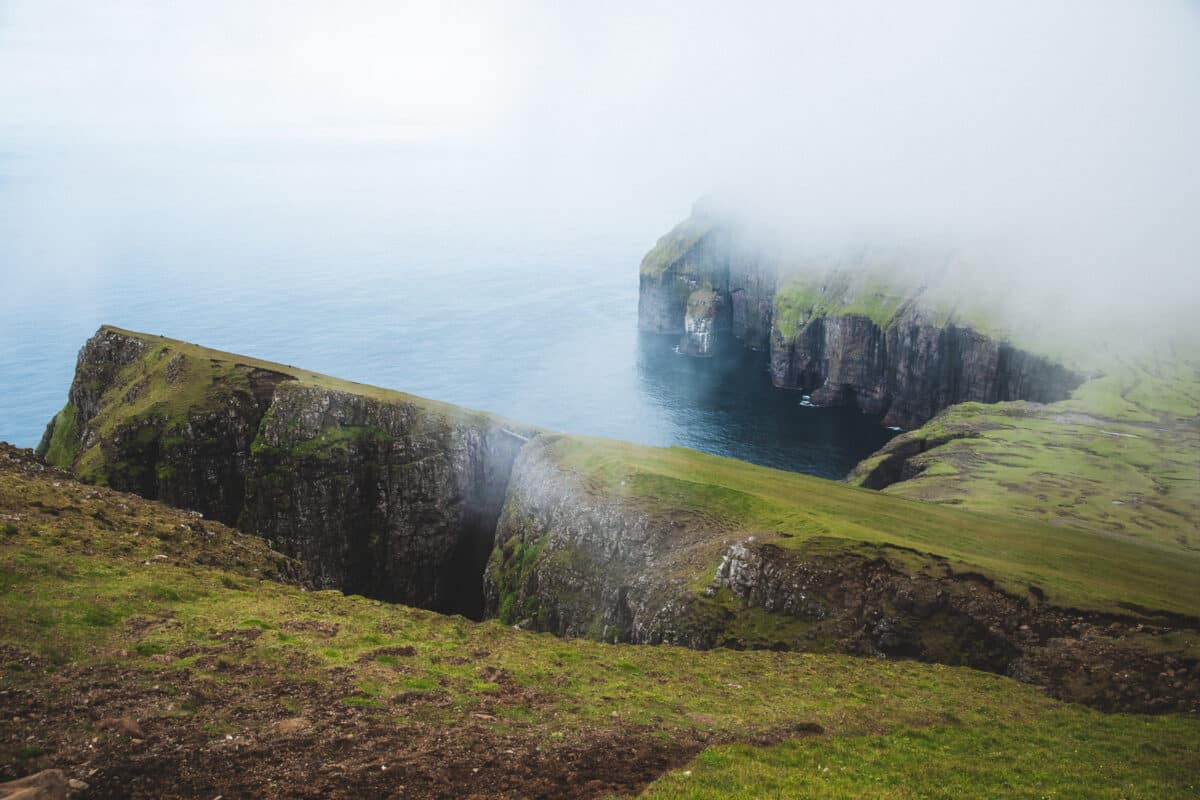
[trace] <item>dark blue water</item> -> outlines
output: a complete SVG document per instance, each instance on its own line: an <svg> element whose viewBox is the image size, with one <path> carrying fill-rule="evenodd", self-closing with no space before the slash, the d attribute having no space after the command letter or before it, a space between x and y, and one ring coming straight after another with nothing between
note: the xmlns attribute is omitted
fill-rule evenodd
<svg viewBox="0 0 1200 800"><path fill-rule="evenodd" d="M0 183L0 439L33 447L50 417L64 403L78 349L102 322L174 337L518 418L556 430L662 445L674 444L837 479L888 439L891 433L855 412L802 408L798 394L773 390L760 360L733 356L698 361L675 355L671 339L636 332L637 266L647 246L683 212L671 206L624 204L616 215L579 207L502 208L449 190L412 192L432 185L429 176L409 168L331 159L315 164L259 157L209 160L202 169L167 166L47 168L45 160L3 162Z"/></svg>

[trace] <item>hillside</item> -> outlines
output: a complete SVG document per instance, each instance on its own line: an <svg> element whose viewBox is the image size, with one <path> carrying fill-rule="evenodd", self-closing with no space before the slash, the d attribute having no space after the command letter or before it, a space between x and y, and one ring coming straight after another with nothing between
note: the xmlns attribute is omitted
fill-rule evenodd
<svg viewBox="0 0 1200 800"><path fill-rule="evenodd" d="M951 408L921 428L898 437L857 467L849 482L892 495L1018 518L1040 520L1091 532L1177 546L1191 552L1200 551L1200 359L1185 350L1163 351L1152 356L1108 358L1106 372L1082 385L1068 400L1046 405L1022 403L992 405L964 404Z"/></svg>
<svg viewBox="0 0 1200 800"><path fill-rule="evenodd" d="M613 642L825 652L912 658L997 672L1038 685L1054 695L1111 710L1189 710L1200 700L1195 633L1200 627L1200 552L1171 541L1141 541L1009 516L914 502L859 488L691 452L545 433L516 422L145 334L104 327L82 350L68 406L53 420L43 444L47 457L90 481L164 500L257 534L306 567L315 586L576 637Z"/></svg>
<svg viewBox="0 0 1200 800"><path fill-rule="evenodd" d="M1153 798L1187 796L1200 781L1194 754L1200 728L1193 717L1109 715L1048 699L1034 687L971 669L834 655L607 645L540 635L328 591L307 591L295 565L254 537L132 495L79 483L31 455L0 445L0 715L0 780L55 767L77 782L71 795L90 798L261 797L273 798L440 797L610 797L635 795L649 780L646 797L824 796L887 790L894 797L964 796Z"/></svg>

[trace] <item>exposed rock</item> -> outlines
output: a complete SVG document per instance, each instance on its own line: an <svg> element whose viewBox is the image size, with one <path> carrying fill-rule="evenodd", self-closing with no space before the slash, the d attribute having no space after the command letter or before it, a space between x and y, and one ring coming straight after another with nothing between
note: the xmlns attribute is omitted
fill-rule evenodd
<svg viewBox="0 0 1200 800"><path fill-rule="evenodd" d="M287 735L299 733L306 731L311 727L311 722L303 716L281 720L275 723L273 727L279 733Z"/></svg>
<svg viewBox="0 0 1200 800"><path fill-rule="evenodd" d="M662 542L663 531L653 529L645 515L614 498L590 493L573 475L560 469L548 452L549 437L540 437L522 451L514 465L505 504L497 524L496 543L484 578L485 611L507 623L568 636L587 636L608 641L636 641L640 613L646 610L645 596Z"/></svg>
<svg viewBox="0 0 1200 800"><path fill-rule="evenodd" d="M57 424L65 418L76 437L70 448L53 448L83 478L170 503L266 537L276 549L305 563L318 586L478 617L482 606L481 576L489 554L512 463L518 450L535 431L529 427L395 393L370 396L299 381L289 371L244 363L239 358L167 340L103 327L82 349L67 408L49 426L42 451L49 456Z"/></svg>
<svg viewBox="0 0 1200 800"><path fill-rule="evenodd" d="M136 721L129 717L120 717L118 718L107 718L100 720L97 724L97 728L104 730L110 730L130 737L136 739L144 739L145 735Z"/></svg>
<svg viewBox="0 0 1200 800"><path fill-rule="evenodd" d="M418 606L479 616L482 600L480 579L490 551L512 463L524 442L483 415L452 417L414 403L388 402L318 387L289 383L279 386L261 428L246 474L246 496L239 526L265 536L277 549L309 565L316 584ZM477 576L473 585L463 580L469 575Z"/></svg>
<svg viewBox="0 0 1200 800"><path fill-rule="evenodd" d="M713 353L721 317L722 305L721 296L710 289L702 288L692 292L688 299L685 317L684 332L680 347L681 351L689 355L698 356L709 356Z"/></svg>
<svg viewBox="0 0 1200 800"><path fill-rule="evenodd" d="M685 584L692 564L707 553L712 537L685 538L688 527L614 494L589 490L573 473L558 466L548 451L553 440L545 437L520 453L486 577L487 612L530 629L616 642L665 643L701 648L831 649L861 655L911 658L973 667L1044 684L1059 698L1082 699L1103 709L1143 711L1188 710L1200 704L1200 671L1195 663L1177 688L1172 675L1163 676L1170 655L1150 655L1120 640L1140 623L1094 613L1065 610L1048 605L1033 586L1027 595L1013 595L979 575L955 572L943 558L913 553L906 556L927 562L919 571L893 566L884 547L863 546L863 554L816 555L804 547L783 548L764 535L730 543L707 590L698 598ZM1080 636L1099 621L1116 627L1101 639ZM1117 664L1136 665L1117 687L1111 679ZM1101 671L1080 669L1089 658L1111 666ZM779 624L779 617L795 619L793 626ZM776 615L774 623L764 625L766 615Z"/></svg>
<svg viewBox="0 0 1200 800"><path fill-rule="evenodd" d="M103 329L84 351L64 427L49 435L56 455L66 453L63 430L79 437L70 464L85 476L236 522L307 564L316 584L439 610L498 617L508 625L605 641L789 649L829 649L875 656L899 656L973 666L1048 684L1055 693L1109 708L1165 710L1191 708L1200 694L1195 664L1175 665L1120 644L1130 620L1052 608L1035 586L1017 597L977 575L955 573L936 555L906 554L924 567L896 569L881 546L820 550L813 539L784 548L772 532L735 540L700 509L659 503L652 495L586 480L555 460L555 436L483 414L270 365L251 366L232 356L158 338ZM871 347L847 349L863 356L826 367L846 386L866 383L883 363L888 340L862 321L846 317L821 335L839 349L846 337L871 337ZM875 464L872 481L885 482L925 445L909 436ZM1085 678L1062 680L1063 671L1090 660L1114 667L1136 664L1119 688L1093 670ZM723 312L714 290L692 288L697 316L715 322ZM142 739L136 722L117 718L101 725ZM720 562L705 591L697 590L698 572ZM1101 638L1083 636L1099 622L1117 627ZM305 630L310 623L295 621L284 627ZM407 645L392 656L416 653ZM337 626L315 631L332 637Z"/></svg>
<svg viewBox="0 0 1200 800"><path fill-rule="evenodd" d="M56 769L49 769L16 780L0 783L0 800L66 800L68 793L68 784L62 772Z"/></svg>
<svg viewBox="0 0 1200 800"><path fill-rule="evenodd" d="M866 413L883 414L886 426L917 427L951 404L970 401L993 403L1014 400L1049 402L1065 398L1082 380L1063 366L956 324L935 325L914 312L907 312L884 327L863 315L817 317L794 331L772 330L771 374L775 385L785 388L811 389L811 401L817 405L854 405Z"/></svg>
<svg viewBox="0 0 1200 800"><path fill-rule="evenodd" d="M776 387L809 391L815 405L854 406L869 414L885 415L884 424L915 428L949 405L966 401L996 402L1010 400L1053 401L1065 398L1083 379L1051 359L1020 349L999 336L985 334L952 312L933 313L920 286L889 285L886 271L877 286L867 277L849 278L831 263L826 274L809 264L800 276L786 259L768 257L751 245L735 226L699 210L656 243L643 261L640 275L639 328L646 332L680 334L679 352L696 356L710 356L718 335L727 331L749 349L769 349L771 377Z"/></svg>

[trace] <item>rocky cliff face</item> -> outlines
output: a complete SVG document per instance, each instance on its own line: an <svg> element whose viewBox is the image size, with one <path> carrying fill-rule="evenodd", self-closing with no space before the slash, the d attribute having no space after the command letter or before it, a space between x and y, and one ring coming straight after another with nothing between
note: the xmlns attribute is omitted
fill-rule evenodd
<svg viewBox="0 0 1200 800"><path fill-rule="evenodd" d="M916 428L950 405L970 401L991 403L1014 400L1050 402L1066 398L1083 379L1057 363L956 324L936 324L911 309L883 325L862 314L814 317L787 331L773 328L770 372L776 387L809 390L815 405L852 405L867 413L884 415L884 424Z"/></svg>
<svg viewBox="0 0 1200 800"><path fill-rule="evenodd" d="M414 403L388 402L340 391L292 383L279 386L259 429L246 470L245 500L239 526L267 537L274 547L311 565L315 580L322 586L345 588L380 599L480 616L482 601L480 578L489 555L512 464L525 438L489 421L484 415L455 418L427 410Z"/></svg>
<svg viewBox="0 0 1200 800"><path fill-rule="evenodd" d="M690 355L710 356L718 334L729 333L749 349L766 350L769 344L776 277L774 269L753 251L743 246L732 232L706 216L697 214L664 236L644 259L640 269L639 326L641 331L680 335L680 350Z"/></svg>
<svg viewBox="0 0 1200 800"><path fill-rule="evenodd" d="M1053 607L1035 585L1022 595L1003 590L983 575L955 570L947 559L886 546L827 547L820 537L793 546L772 533L729 540L678 510L664 515L618 487L598 488L558 462L555 437L539 437L518 456L485 579L488 615L527 629L619 642L709 647L837 650L866 656L914 658L981 669L1048 685L1055 694L1107 709L1166 710L1188 708L1200 695L1200 686L1175 688L1166 658L1122 647L1127 638L1157 629L1142 622ZM696 565L720 560L702 592L695 589ZM1101 666L1080 671L1082 662Z"/></svg>
<svg viewBox="0 0 1200 800"><path fill-rule="evenodd" d="M507 497L496 530L496 544L485 574L486 613L508 623L565 636L581 636L613 642L656 643L668 642L703 647L712 646L716 632L693 624L682 612L694 600L679 572L678 566L698 550L712 549L707 537L691 538L683 528L662 524L629 499L590 487L572 472L559 466L553 454L555 437L540 436L522 451L513 469Z"/></svg>
<svg viewBox="0 0 1200 800"><path fill-rule="evenodd" d="M404 395L350 385L177 342L104 328L82 349L67 406L49 425L40 450L54 461L93 481L200 512L206 516L266 536L277 549L304 562L319 585L434 609L480 615L482 604L481 575L488 556L512 463L530 428Z"/></svg>
<svg viewBox="0 0 1200 800"><path fill-rule="evenodd" d="M769 350L771 376L776 387L809 391L814 405L852 405L867 413L884 415L884 424L916 428L949 405L966 401L994 402L1012 400L1049 402L1065 398L1082 379L1053 360L1016 347L1000 336L984 334L968 318L926 302L921 287L903 285L885 271L856 273L805 265L804 270L754 249L732 226L700 211L662 238L643 260L640 273L639 324L642 331L680 335L679 352L697 356L710 355L720 335L726 332L748 349Z"/></svg>

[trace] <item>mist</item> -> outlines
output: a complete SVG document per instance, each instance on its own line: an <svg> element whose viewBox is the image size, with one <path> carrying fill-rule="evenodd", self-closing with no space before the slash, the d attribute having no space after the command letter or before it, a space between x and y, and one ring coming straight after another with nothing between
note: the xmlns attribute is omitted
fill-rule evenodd
<svg viewBox="0 0 1200 800"><path fill-rule="evenodd" d="M682 215L699 195L718 195L804 235L986 237L1036 246L1052 269L1091 281L1181 282L1194 271L1200 238L1195 221L1200 186L1200 7L1193 3L1057 2L1031 8L1002 3L696 4L619 4L599 9L547 3L350 3L334 14L325 3L106 4L10 0L0 6L0 147L10 181L30 152L51 153L63 170L148 180L181 167L236 159L244 170L287 157L300 173L332 151L352 160L339 188L351 190L364 173L441 191L423 199L428 205L465 208L501 226L551 213L571 213L601 228L632 205L655 222Z"/></svg>
<svg viewBox="0 0 1200 800"><path fill-rule="evenodd" d="M614 383L630 379L605 360L612 349L633 348L637 266L644 252L703 196L789 246L831 252L864 247L954 252L961 279L1025 322L1048 308L1059 328L1104 329L1124 339L1195 336L1200 225L1200 6L1188 2L929 3L635 3L597 6L546 3L318 2L105 3L6 0L0 6L0 256L6 383L26 385L53 360L59 372L11 415L45 420L61 402L75 348L101 322L121 323L478 406L552 425L571 425L551 412L579 353L529 350L507 400L495 390L463 394L411 371L415 356L475 375L503 357L534 298L548 291L597 327L586 360ZM470 344L439 356L434 324L479 330ZM53 329L52 347L28 343L34 330ZM520 287L494 285L497 274L522 274ZM31 444L34 423L25 423L11 438ZM550 394L543 407L524 407L537 392ZM648 432L644 441L673 441L666 433ZM529 343L554 336L526 330Z"/></svg>

